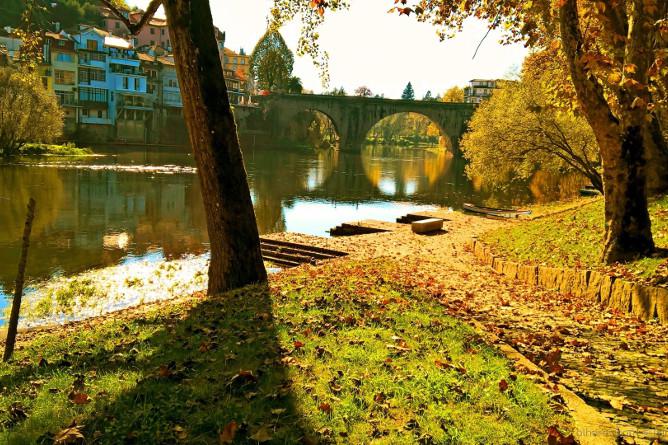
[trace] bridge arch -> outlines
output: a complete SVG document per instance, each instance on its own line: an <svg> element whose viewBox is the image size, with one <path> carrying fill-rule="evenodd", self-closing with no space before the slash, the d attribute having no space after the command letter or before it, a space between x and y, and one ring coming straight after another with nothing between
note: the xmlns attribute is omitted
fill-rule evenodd
<svg viewBox="0 0 668 445"><path fill-rule="evenodd" d="M371 133L380 125L384 122L397 116L406 116L407 119L416 116L435 126L439 134L438 144L449 151L453 152L453 143L447 129L437 120L422 112L406 112L402 111L396 113L390 114L382 118L373 124L371 126L367 132L363 136L363 141L366 141ZM428 127L424 129L427 131Z"/></svg>
<svg viewBox="0 0 668 445"><path fill-rule="evenodd" d="M328 116L339 134L340 148L346 150L360 150L367 134L375 124L384 118L399 113L413 112L424 115L437 125L440 131L450 139L453 153L458 154L458 143L474 110L475 104L396 100L386 99L343 96L271 94L273 95L254 98L272 122L271 128L279 129L288 125L291 117L304 110L315 110Z"/></svg>

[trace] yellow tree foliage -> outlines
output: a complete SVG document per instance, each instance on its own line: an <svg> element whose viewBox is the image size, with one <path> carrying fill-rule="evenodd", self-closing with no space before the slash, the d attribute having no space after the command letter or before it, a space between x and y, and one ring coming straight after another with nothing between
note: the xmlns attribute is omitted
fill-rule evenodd
<svg viewBox="0 0 668 445"><path fill-rule="evenodd" d="M445 91L442 98L442 102L448 102L459 103L464 102L464 89L458 86L454 86Z"/></svg>
<svg viewBox="0 0 668 445"><path fill-rule="evenodd" d="M501 187L517 180L527 180L538 170L562 173L576 171L587 177L595 187L602 191L603 187L600 172L600 158L593 132L584 118L578 117L569 109L560 109L553 106L545 99L545 94L540 87L541 79L525 74L520 82L506 82L492 96L478 107L461 142L461 148L468 161L467 172L470 177L480 177L490 186Z"/></svg>
<svg viewBox="0 0 668 445"><path fill-rule="evenodd" d="M0 68L0 152L6 156L16 154L23 145L28 142L50 142L62 135L63 123L63 114L57 102L55 95L49 93L42 85L41 80L37 74L30 72L25 69L16 69L9 67Z"/></svg>

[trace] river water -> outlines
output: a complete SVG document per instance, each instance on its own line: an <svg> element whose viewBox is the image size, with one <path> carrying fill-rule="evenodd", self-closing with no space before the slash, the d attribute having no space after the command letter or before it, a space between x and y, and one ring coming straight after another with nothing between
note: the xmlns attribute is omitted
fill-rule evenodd
<svg viewBox="0 0 668 445"><path fill-rule="evenodd" d="M204 213L192 155L180 149L138 149L118 148L102 156L79 158L32 158L0 163L0 310L7 305L16 272L27 201L32 196L37 200L37 212L33 228L27 272L29 282L37 282L55 276L65 276L91 269L143 260L177 259L185 255L206 253L208 247ZM488 192L476 181L468 181L463 172L463 163L441 148L401 148L373 146L356 153L310 149L262 148L246 149L244 155L259 229L262 234L280 231L292 231L327 236L327 230L343 222L364 219L392 220L409 212L440 206L460 207L463 202L493 205L518 205L564 198L575 193L582 181L557 181L547 175L536 175L529 184L501 193Z"/></svg>

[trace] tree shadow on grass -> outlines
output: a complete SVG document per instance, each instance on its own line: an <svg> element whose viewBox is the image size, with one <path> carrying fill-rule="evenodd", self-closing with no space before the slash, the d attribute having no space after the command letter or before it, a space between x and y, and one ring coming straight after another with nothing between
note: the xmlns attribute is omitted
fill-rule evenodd
<svg viewBox="0 0 668 445"><path fill-rule="evenodd" d="M145 444L180 443L207 444L229 443L222 440L234 437L234 443L255 443L272 439L278 443L296 443L302 440L306 429L296 408L278 337L278 328L274 322L270 292L266 286L252 286L216 297L204 299L192 308L181 312L168 312L128 321L113 349L104 349L83 361L72 364L66 371L71 374L86 373L85 386L80 390L91 398L87 415L76 419L89 441L102 444L140 443ZM101 382L106 379L128 389L122 391L105 391ZM59 364L47 364L40 374L53 373ZM49 412L40 412L30 416L48 416ZM12 385L20 384L17 377L13 375ZM51 442L53 437L47 434L44 438ZM91 368L98 374L90 377ZM26 374L23 379L35 378Z"/></svg>

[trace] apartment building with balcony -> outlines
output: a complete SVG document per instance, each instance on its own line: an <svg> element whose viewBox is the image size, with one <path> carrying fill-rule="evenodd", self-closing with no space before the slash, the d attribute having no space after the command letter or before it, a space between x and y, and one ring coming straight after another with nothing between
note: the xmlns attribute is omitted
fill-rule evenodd
<svg viewBox="0 0 668 445"><path fill-rule="evenodd" d="M113 123L110 102L111 95L109 89L108 56L105 45L105 39L111 34L98 28L87 26L82 26L78 34L73 37L77 40L78 64L78 77L79 81L77 99L79 103L79 123L103 138L109 138L111 134L109 128Z"/></svg>
<svg viewBox="0 0 668 445"><path fill-rule="evenodd" d="M498 88L498 80L490 79L471 79L467 87L464 88L464 102L469 103L474 103L478 104L492 95L494 89Z"/></svg>
<svg viewBox="0 0 668 445"><path fill-rule="evenodd" d="M52 89L64 112L64 131L71 134L76 130L79 118L77 92L78 84L78 57L74 38L65 32L57 33L45 32L44 39L42 75L52 78L46 84L47 88Z"/></svg>

